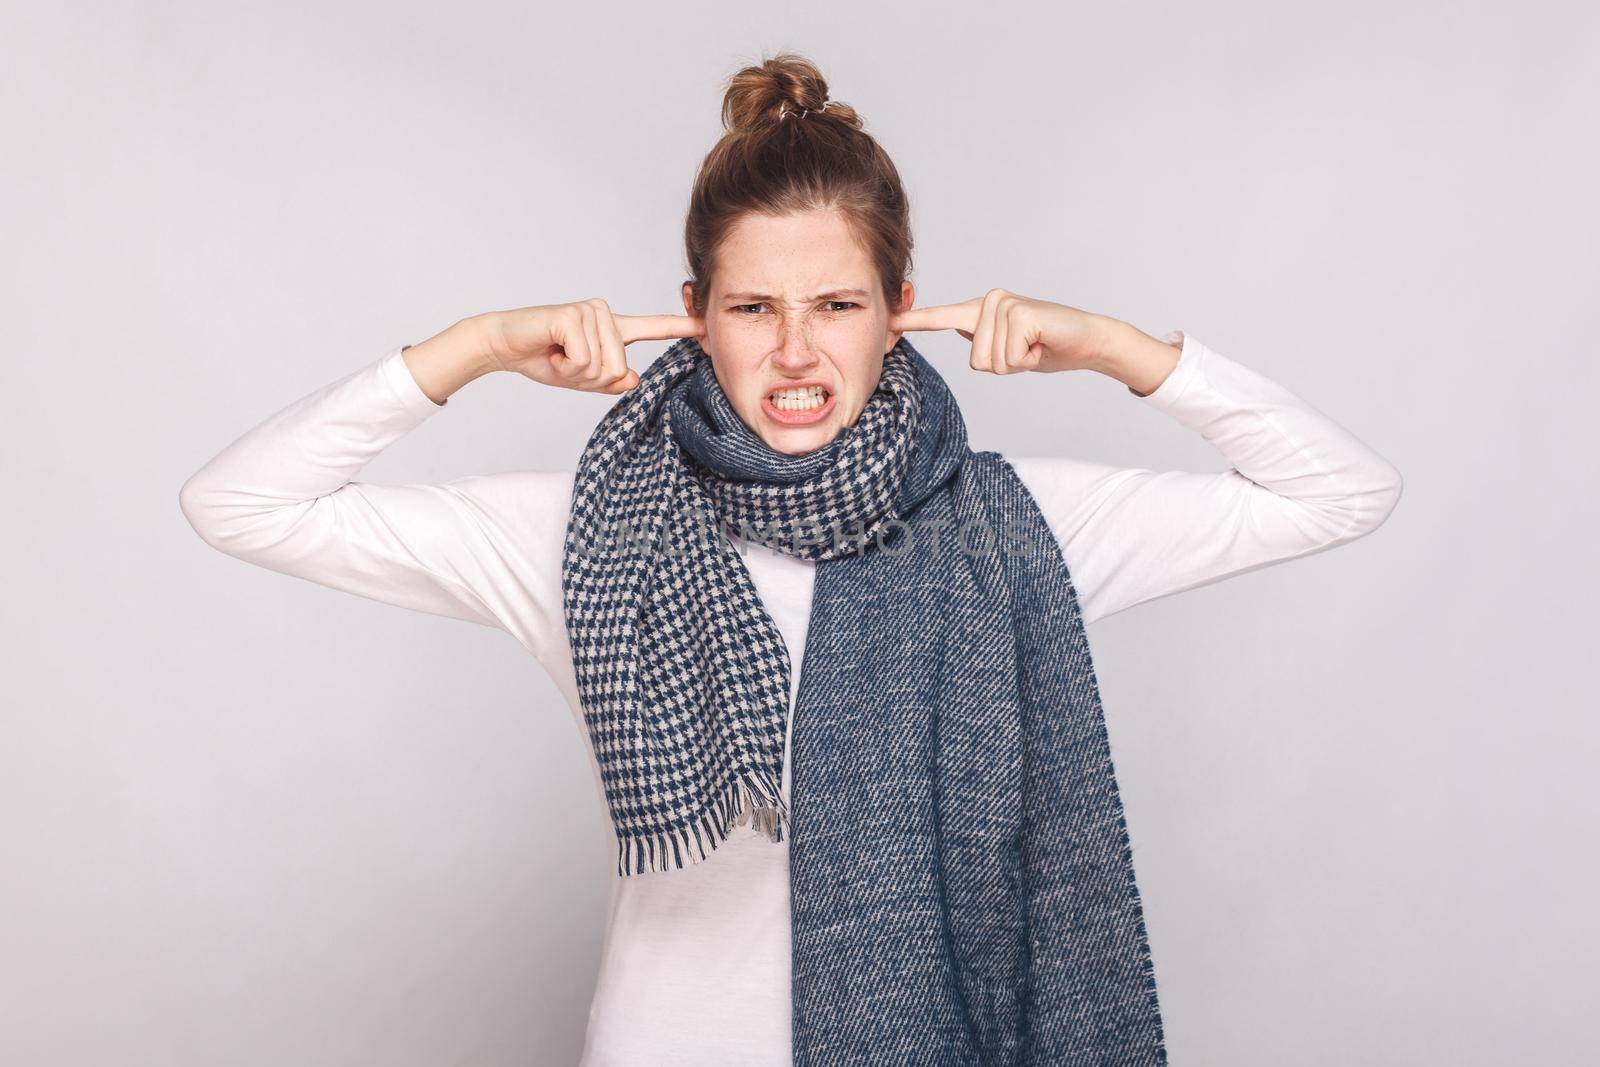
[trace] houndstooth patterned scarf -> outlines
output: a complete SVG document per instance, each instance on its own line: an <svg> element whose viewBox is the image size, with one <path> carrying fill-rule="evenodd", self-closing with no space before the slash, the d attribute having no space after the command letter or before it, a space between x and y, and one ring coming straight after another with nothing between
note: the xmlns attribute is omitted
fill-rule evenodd
<svg viewBox="0 0 1600 1067"><path fill-rule="evenodd" d="M852 429L825 447L801 457L780 456L743 425L717 381L710 360L694 340L685 338L659 357L593 432L577 471L565 549L563 586L576 675L618 839L618 874L665 870L704 859L735 825L748 822L775 842L783 840L789 816L780 789L791 663L783 640L759 600L735 547L718 533L736 533L817 562L862 549L889 518L908 463L922 400L910 356L901 346L886 355L880 383ZM736 470L742 478L719 477L715 472Z"/></svg>
<svg viewBox="0 0 1600 1067"><path fill-rule="evenodd" d="M903 338L886 354L880 382L855 423L825 447L798 457L776 453L738 419L697 342L684 338L661 355L599 423L579 460L563 565L565 607L580 695L618 841L618 875L664 872L706 859L734 827L746 823L775 842L790 838L794 1063L801 1064L1165 1064L1154 975L1094 670L1070 576L1056 540L1022 482L998 453L971 451L956 400L932 365ZM792 797L781 796L790 657L727 533L739 533L819 564L792 734Z"/></svg>

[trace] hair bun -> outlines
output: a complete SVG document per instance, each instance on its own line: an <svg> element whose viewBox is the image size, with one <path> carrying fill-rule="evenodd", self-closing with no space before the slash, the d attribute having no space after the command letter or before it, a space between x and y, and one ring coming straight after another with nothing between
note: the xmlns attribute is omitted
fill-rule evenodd
<svg viewBox="0 0 1600 1067"><path fill-rule="evenodd" d="M829 99L827 84L819 69L807 59L793 52L781 52L758 65L748 66L735 73L729 80L723 103L722 120L725 128L736 133L768 129L785 120L809 120L815 116L826 116L859 130L863 125L854 110L847 104Z"/></svg>

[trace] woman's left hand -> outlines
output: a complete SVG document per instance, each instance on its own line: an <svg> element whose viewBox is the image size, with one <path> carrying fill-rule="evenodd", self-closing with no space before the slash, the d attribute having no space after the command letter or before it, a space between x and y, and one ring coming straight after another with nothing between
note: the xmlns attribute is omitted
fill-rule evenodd
<svg viewBox="0 0 1600 1067"><path fill-rule="evenodd" d="M1079 369L1098 369L1109 319L1065 305L1029 298L997 287L982 296L961 303L913 309L891 316L890 331L908 331L953 329L972 342L971 368L1001 375L1022 371L1054 372Z"/></svg>

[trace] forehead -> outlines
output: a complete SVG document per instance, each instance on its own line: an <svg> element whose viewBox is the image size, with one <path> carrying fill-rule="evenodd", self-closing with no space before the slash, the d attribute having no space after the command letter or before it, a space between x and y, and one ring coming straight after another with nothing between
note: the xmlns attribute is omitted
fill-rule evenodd
<svg viewBox="0 0 1600 1067"><path fill-rule="evenodd" d="M867 251L859 244L841 212L829 210L773 217L749 213L731 227L719 249L713 289L718 293L746 292L800 299L828 290L851 288L871 291L872 263Z"/></svg>

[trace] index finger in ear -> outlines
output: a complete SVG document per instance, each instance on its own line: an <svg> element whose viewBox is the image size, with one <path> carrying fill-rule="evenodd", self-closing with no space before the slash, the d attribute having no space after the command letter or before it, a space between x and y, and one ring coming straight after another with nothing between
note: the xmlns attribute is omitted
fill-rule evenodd
<svg viewBox="0 0 1600 1067"><path fill-rule="evenodd" d="M673 339L705 336L704 318L676 315L633 315L613 314L624 344L645 339Z"/></svg>
<svg viewBox="0 0 1600 1067"><path fill-rule="evenodd" d="M982 297L959 303L911 309L891 316L890 330L907 331L951 330L973 332L976 328L982 305Z"/></svg>

